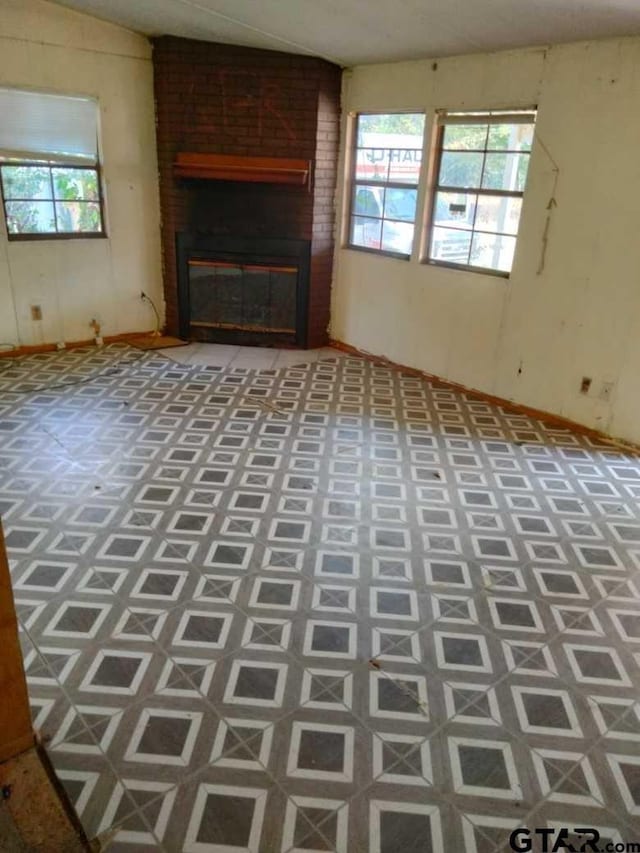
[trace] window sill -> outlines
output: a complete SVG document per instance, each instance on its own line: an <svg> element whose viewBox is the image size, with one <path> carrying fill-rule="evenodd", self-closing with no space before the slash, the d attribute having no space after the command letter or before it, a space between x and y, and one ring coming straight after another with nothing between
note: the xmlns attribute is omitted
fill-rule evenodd
<svg viewBox="0 0 640 853"><path fill-rule="evenodd" d="M497 278L510 279L510 273L493 269L442 261L423 258L420 263L425 265L477 274L481 274Z"/></svg>
<svg viewBox="0 0 640 853"><path fill-rule="evenodd" d="M9 242L51 241L66 240L107 239L108 235L104 232L92 232L88 233L72 233L68 234L58 233L51 233L15 234L7 233L7 238Z"/></svg>
<svg viewBox="0 0 640 853"><path fill-rule="evenodd" d="M360 246L349 244L344 244L341 249L354 251L372 255L385 257L405 261L411 261L411 255L385 250L381 250Z"/></svg>

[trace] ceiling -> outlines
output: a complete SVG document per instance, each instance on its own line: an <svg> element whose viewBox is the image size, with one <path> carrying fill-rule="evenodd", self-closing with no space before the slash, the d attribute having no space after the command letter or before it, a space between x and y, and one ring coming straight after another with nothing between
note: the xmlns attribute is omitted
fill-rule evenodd
<svg viewBox="0 0 640 853"><path fill-rule="evenodd" d="M213 0L59 0L60 4L153 36L165 34L320 56L344 66L376 62L435 57L624 35L640 35L640 0L386 0Z"/></svg>

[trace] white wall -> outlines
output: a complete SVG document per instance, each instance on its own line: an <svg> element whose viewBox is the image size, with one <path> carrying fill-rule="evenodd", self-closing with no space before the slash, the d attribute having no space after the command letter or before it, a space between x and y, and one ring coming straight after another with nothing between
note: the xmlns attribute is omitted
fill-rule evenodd
<svg viewBox="0 0 640 853"><path fill-rule="evenodd" d="M142 289L162 308L159 214L151 52L149 42L144 37L41 0L0 0L0 84L65 93L91 95L99 99L108 239L55 240L8 242L4 214L0 209L0 342L25 345L88 339L93 335L88 323L95 317L102 325L103 336L152 329L156 325L150 307L139 300ZM42 322L32 322L30 305L42 306Z"/></svg>
<svg viewBox="0 0 640 853"><path fill-rule="evenodd" d="M362 349L495 395L554 413L628 440L640 442L640 39L632 38L438 60L435 71L431 60L358 67L344 75L343 111L426 110L429 137L435 108L503 108L539 105L537 133L560 168L544 271L538 275L543 233L554 175L552 164L539 143L534 145L513 272L507 279L420 264L417 251L409 262L343 249L337 251L331 330L333 337ZM603 381L616 383L609 402L598 398ZM578 393L582 376L593 378L592 392L587 397Z"/></svg>

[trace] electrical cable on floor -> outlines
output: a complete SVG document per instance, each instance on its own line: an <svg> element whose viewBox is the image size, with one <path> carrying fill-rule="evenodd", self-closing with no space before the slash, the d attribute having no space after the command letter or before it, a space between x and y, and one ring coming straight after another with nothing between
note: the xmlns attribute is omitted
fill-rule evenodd
<svg viewBox="0 0 640 853"><path fill-rule="evenodd" d="M107 368L91 376L68 382L63 382L52 385L44 385L39 387L24 389L0 389L0 396L4 394L11 394L26 395L64 389L71 387L88 384L100 378L120 373L120 364L126 367L135 365L149 356L149 352L141 352L134 360L119 360ZM0 371L1 376L6 371Z"/></svg>
<svg viewBox="0 0 640 853"><path fill-rule="evenodd" d="M96 378L94 377L73 382L49 386L45 388L26 391L14 391L10 393L22 393L22 394L38 392L44 390L58 390L63 387L67 387L76 384L83 384ZM153 335L160 336L161 319L154 301L142 290L139 297L150 304L155 315L156 323L156 327ZM15 344L5 343L0 343L0 351L7 351L11 352L17 348ZM10 367L6 366L4 370L0 370L0 376ZM107 373L97 375L108 375Z"/></svg>
<svg viewBox="0 0 640 853"><path fill-rule="evenodd" d="M140 298L144 301L148 302L151 306L155 315L156 320L156 324L155 335L159 336L161 332L160 331L161 322L159 313L153 300L143 291L141 291Z"/></svg>

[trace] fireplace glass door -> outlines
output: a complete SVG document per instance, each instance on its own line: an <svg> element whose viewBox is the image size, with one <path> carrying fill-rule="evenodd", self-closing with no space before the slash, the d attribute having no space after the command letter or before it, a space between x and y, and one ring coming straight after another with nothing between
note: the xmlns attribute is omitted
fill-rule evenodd
<svg viewBox="0 0 640 853"><path fill-rule="evenodd" d="M190 325L195 328L268 333L294 336L296 332L296 311L298 270L296 266L237 263L211 260L189 259L188 264L188 280L190 311Z"/></svg>

